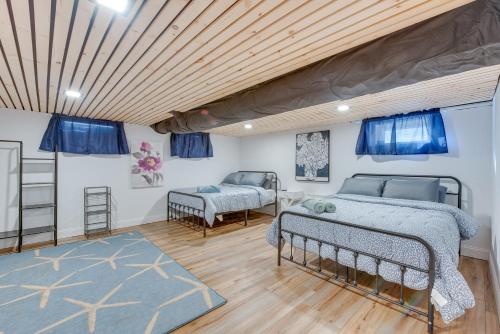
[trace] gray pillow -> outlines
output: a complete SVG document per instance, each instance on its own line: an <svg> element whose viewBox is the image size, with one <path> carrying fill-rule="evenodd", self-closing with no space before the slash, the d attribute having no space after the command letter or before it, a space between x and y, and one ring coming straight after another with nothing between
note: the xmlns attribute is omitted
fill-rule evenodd
<svg viewBox="0 0 500 334"><path fill-rule="evenodd" d="M341 194L353 194L369 196L380 197L384 186L385 180L377 178L346 178L341 188L338 193Z"/></svg>
<svg viewBox="0 0 500 334"><path fill-rule="evenodd" d="M242 185L248 185L258 187L262 187L266 179L266 173L253 173L249 172L247 173L243 173L242 177L239 184Z"/></svg>
<svg viewBox="0 0 500 334"><path fill-rule="evenodd" d="M448 187L440 186L439 185L438 194L438 202L440 203L444 203L446 202L447 188Z"/></svg>
<svg viewBox="0 0 500 334"><path fill-rule="evenodd" d="M391 198L415 200L438 202L439 179L428 180L424 179L414 180L409 180L393 179L387 181L385 185L382 197Z"/></svg>
<svg viewBox="0 0 500 334"><path fill-rule="evenodd" d="M243 174L238 172L234 172L225 177L222 183L232 184L237 185L239 185L243 175L241 175Z"/></svg>
<svg viewBox="0 0 500 334"><path fill-rule="evenodd" d="M268 173L266 176L265 180L262 186L265 189L273 189L273 182L274 174Z"/></svg>

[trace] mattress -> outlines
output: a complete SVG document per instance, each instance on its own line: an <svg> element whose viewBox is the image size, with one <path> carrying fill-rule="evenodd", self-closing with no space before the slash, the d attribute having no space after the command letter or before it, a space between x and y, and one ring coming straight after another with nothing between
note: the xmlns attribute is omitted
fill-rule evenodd
<svg viewBox="0 0 500 334"><path fill-rule="evenodd" d="M175 191L200 196L205 200L206 205L204 213L204 217L209 225L212 226L214 222L216 214L261 208L269 204L274 203L276 192L271 189L265 189L261 187L257 187L244 185L240 185L220 184L220 193L195 193L196 190L191 188L187 189L179 189ZM176 193L170 193L170 201L176 203L200 210L203 210L203 199ZM194 214L202 217L203 214L195 211ZM193 211L185 211L191 214Z"/></svg>
<svg viewBox="0 0 500 334"><path fill-rule="evenodd" d="M458 269L460 240L472 238L476 233L479 225L475 219L456 207L446 204L422 201L394 199L354 195L338 195L328 199L336 205L337 209L336 213L325 213L318 215L323 218L420 237L432 247L436 257L436 274L434 289L445 298L446 303L438 307L444 321L448 322L462 315L465 309L471 308L475 305L474 297L467 283ZM422 269L428 269L429 258L427 248L416 241L335 224L328 223L297 216L284 215L281 228L338 245L365 252ZM405 274L405 286L419 290L427 288L429 275L409 268ZM385 280L400 284L401 272L399 266L383 261L379 268L379 273ZM358 259L358 269L374 275L376 268L374 259L360 255ZM347 266L354 267L354 253L346 250L339 250L338 262ZM271 226L267 234L267 241L277 247L278 225L276 219ZM336 256L334 247L325 244L321 248L321 256L335 260ZM307 250L318 254L318 243L309 239L306 244ZM311 214L308 210L300 205L296 205L286 211ZM300 240L294 240L294 246L304 249L304 243ZM285 243L290 241L290 234L282 233Z"/></svg>

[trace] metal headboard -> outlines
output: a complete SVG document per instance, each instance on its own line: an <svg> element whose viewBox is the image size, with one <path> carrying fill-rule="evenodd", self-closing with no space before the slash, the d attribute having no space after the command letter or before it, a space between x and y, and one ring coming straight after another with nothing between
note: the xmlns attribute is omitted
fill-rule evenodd
<svg viewBox="0 0 500 334"><path fill-rule="evenodd" d="M452 176L434 175L420 175L398 174L384 174L362 173L357 173L352 176L353 178L360 177L373 177L388 178L392 177L397 178L424 178L428 179L430 178L442 180L448 180L457 185L457 192L453 192L447 191L447 195L457 196L457 206L460 210L462 207L462 185L461 181L457 178Z"/></svg>
<svg viewBox="0 0 500 334"><path fill-rule="evenodd" d="M275 192L275 196L274 203L270 203L270 204L274 204L274 216L277 216L278 214L278 180L277 173L273 171L239 171L237 172L253 173L257 173L272 174L273 176L272 184L273 184Z"/></svg>

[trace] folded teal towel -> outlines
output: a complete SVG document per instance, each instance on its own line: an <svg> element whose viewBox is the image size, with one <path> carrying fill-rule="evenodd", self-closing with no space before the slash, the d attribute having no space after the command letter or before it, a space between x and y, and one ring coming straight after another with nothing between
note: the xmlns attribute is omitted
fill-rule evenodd
<svg viewBox="0 0 500 334"><path fill-rule="evenodd" d="M313 199L307 199L309 200L305 200L302 204L302 206L306 208L310 211L316 214L320 214L324 212L325 210L325 203L322 201L317 200Z"/></svg>
<svg viewBox="0 0 500 334"><path fill-rule="evenodd" d="M326 202L321 200L313 199L309 199L302 202L302 206L306 208L310 211L316 214L320 214L325 212L330 213L334 213L336 210L336 206L331 202Z"/></svg>
<svg viewBox="0 0 500 334"><path fill-rule="evenodd" d="M208 185L210 186L201 186L197 187L197 193L218 193L220 192L220 188L218 186L212 185Z"/></svg>
<svg viewBox="0 0 500 334"><path fill-rule="evenodd" d="M325 202L325 212L330 213L335 213L336 211L336 207L334 203L330 202Z"/></svg>

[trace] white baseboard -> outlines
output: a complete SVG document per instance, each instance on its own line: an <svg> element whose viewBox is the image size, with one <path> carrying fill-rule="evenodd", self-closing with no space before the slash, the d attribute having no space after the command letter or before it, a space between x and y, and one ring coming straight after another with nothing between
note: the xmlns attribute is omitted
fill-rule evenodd
<svg viewBox="0 0 500 334"><path fill-rule="evenodd" d="M131 219L121 220L117 222L112 222L111 228L116 229L134 226L155 222L166 220L166 214L162 215L148 216L141 218L137 218ZM58 238L67 238L72 237L79 236L83 235L84 231L83 225L80 227L74 228L58 229Z"/></svg>
<svg viewBox="0 0 500 334"><path fill-rule="evenodd" d="M496 270L495 260L493 254L490 253L488 261L489 265L489 270L495 299L497 314L498 318L500 319L500 284L497 271Z"/></svg>
<svg viewBox="0 0 500 334"><path fill-rule="evenodd" d="M469 245L464 245L464 243L461 247L461 255L474 258L488 261L490 256L489 250L485 249L476 247Z"/></svg>
<svg viewBox="0 0 500 334"><path fill-rule="evenodd" d="M115 223L112 222L112 229L116 229L121 228L134 226L166 220L167 219L166 214L152 216L148 216L141 218L137 218L131 219L121 220Z"/></svg>
<svg viewBox="0 0 500 334"><path fill-rule="evenodd" d="M82 226L83 227L74 228L58 229L58 239L62 238L66 238L83 235L84 231L84 227Z"/></svg>

